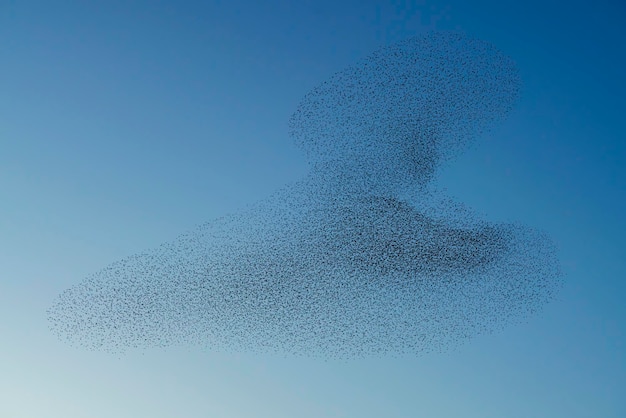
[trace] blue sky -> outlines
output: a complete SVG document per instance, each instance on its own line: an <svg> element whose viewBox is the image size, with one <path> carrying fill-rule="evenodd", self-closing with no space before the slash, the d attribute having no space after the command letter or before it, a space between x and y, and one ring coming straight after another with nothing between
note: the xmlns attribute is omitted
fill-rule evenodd
<svg viewBox="0 0 626 418"><path fill-rule="evenodd" d="M626 417L626 343L625 278L626 145L623 132L626 90L624 76L626 7L618 1L583 2L409 1L242 1L222 2L127 1L67 2L8 1L0 4L0 410L2 417L225 417L477 417ZM287 119L304 94L326 78L379 47L430 29L458 29L493 43L517 62L525 85L520 104L509 119L443 172L441 180L451 194L494 220L517 220L548 231L558 244L566 282L557 299L536 316L491 335L480 336L449 353L338 362L264 355L228 354L182 347L116 356L67 347L48 331L45 311L56 294L113 261L157 245L202 222L236 211L306 173L306 162L287 136Z"/></svg>

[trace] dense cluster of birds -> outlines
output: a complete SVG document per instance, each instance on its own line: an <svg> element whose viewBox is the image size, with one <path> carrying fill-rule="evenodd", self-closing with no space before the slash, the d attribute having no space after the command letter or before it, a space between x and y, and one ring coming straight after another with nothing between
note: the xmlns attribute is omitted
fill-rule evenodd
<svg viewBox="0 0 626 418"><path fill-rule="evenodd" d="M48 311L51 329L68 342L86 347L116 351L194 343L214 350L243 350L343 357L389 353L412 353L448 349L451 345L530 314L552 298L561 277L553 243L541 232L520 224L488 222L436 189L437 169L469 146L514 107L521 85L514 63L488 43L457 33L434 32L383 48L356 65L338 73L306 95L289 121L290 134L311 161L309 175L242 211L207 223L157 248L114 263L60 294Z"/></svg>

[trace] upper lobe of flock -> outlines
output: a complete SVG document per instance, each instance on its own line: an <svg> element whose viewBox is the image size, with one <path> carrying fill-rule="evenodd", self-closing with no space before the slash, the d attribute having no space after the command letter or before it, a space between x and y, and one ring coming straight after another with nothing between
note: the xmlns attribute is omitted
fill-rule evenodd
<svg viewBox="0 0 626 418"><path fill-rule="evenodd" d="M436 189L437 169L452 159L511 111L519 95L520 80L513 62L488 43L454 33L432 33L383 48L356 65L339 72L306 95L289 120L289 132L310 161L310 174L244 211L207 223L157 248L116 262L59 295L48 312L52 330L72 344L115 351L178 344L196 344L218 350L246 350L343 357L384 353L412 353L444 349L464 339L532 313L551 298L560 274L552 243L543 233L522 225L487 222Z"/></svg>

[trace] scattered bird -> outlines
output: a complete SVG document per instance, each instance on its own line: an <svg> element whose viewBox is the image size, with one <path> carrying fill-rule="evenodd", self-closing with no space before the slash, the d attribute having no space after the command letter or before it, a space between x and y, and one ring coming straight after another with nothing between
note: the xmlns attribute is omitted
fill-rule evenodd
<svg viewBox="0 0 626 418"><path fill-rule="evenodd" d="M477 334L488 332L530 314L554 297L561 275L553 243L544 233L520 224L488 222L446 195L435 186L439 167L451 161L512 110L518 100L521 83L514 62L490 44L459 33L435 32L383 48L355 65L337 73L305 95L289 121L290 135L310 160L309 174L243 211L206 223L155 249L113 263L59 295L47 311L52 331L69 343L92 349L122 351L193 343L212 350L240 350L342 358L388 354L410 354L445 350Z"/></svg>

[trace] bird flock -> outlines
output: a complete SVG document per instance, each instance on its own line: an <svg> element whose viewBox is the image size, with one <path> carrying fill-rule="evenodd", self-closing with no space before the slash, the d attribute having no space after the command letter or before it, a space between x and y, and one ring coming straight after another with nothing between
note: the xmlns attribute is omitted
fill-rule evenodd
<svg viewBox="0 0 626 418"><path fill-rule="evenodd" d="M289 120L289 133L311 163L308 175L241 211L206 223L156 248L113 263L60 294L48 310L50 328L63 340L81 347L118 352L176 345L197 345L211 350L266 352L341 358L387 354L412 354L445 350L478 334L488 332L533 313L553 298L561 276L554 243L542 232L518 223L494 223L481 217L437 188L437 170L469 147L514 108L522 85L513 61L490 44L459 33L432 32L384 48L337 74L307 93Z"/></svg>

